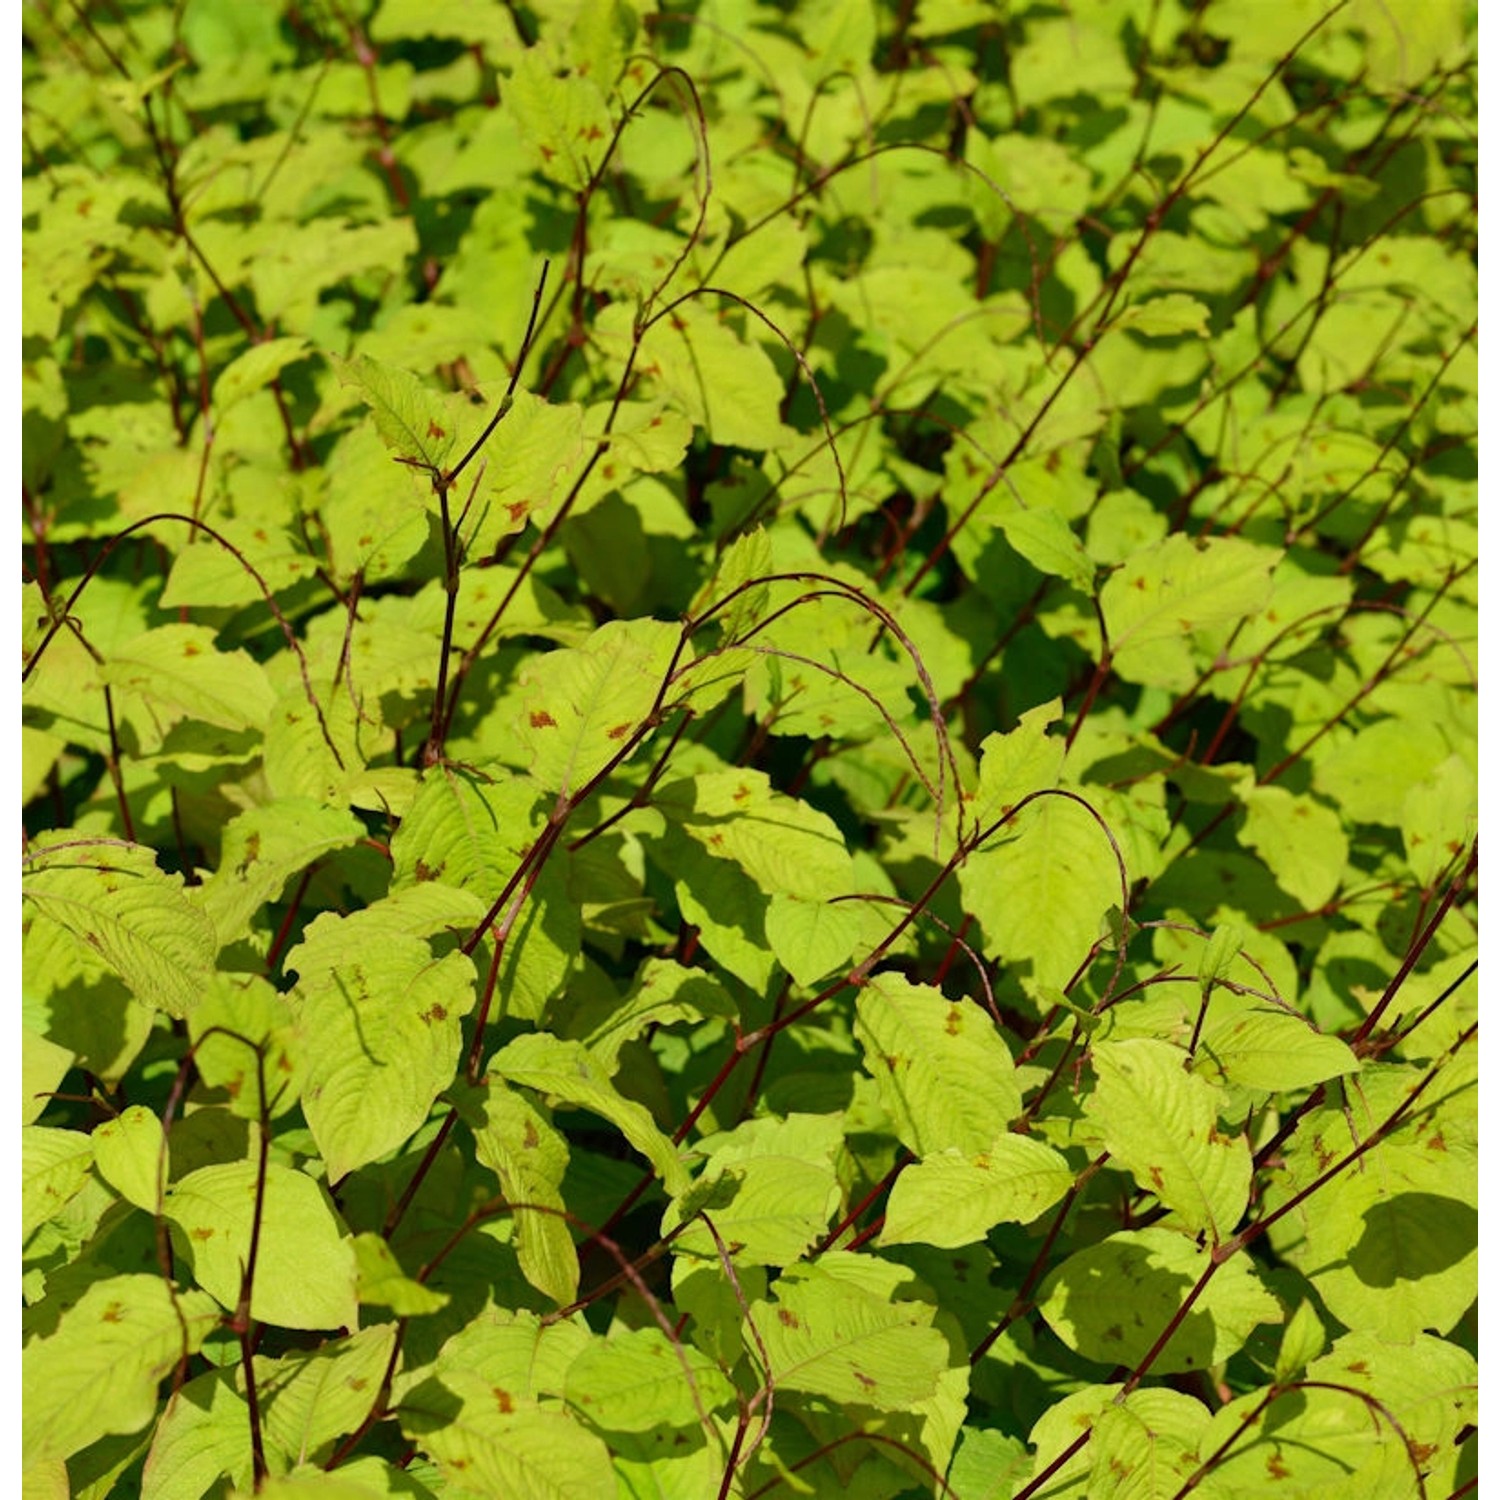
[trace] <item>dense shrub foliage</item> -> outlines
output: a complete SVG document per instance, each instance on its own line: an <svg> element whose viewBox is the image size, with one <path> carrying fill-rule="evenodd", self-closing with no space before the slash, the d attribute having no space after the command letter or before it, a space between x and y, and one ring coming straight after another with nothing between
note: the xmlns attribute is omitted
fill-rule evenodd
<svg viewBox="0 0 1500 1500"><path fill-rule="evenodd" d="M710 0L653 13L624 0L35 0L24 9L24 1495L43 1497L681 1497L1441 1497L1475 1490L1476 82L1472 8L1452 0Z"/></svg>

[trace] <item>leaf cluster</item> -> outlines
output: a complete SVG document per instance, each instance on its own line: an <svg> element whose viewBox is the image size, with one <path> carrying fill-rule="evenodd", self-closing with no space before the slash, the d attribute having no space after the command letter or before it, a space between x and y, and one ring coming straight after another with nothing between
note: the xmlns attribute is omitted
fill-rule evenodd
<svg viewBox="0 0 1500 1500"><path fill-rule="evenodd" d="M698 1497L1440 1497L1477 1489L1476 18L1465 2L712 1L656 13L625 0L29 1L23 11L23 1457L27 1500Z"/></svg>

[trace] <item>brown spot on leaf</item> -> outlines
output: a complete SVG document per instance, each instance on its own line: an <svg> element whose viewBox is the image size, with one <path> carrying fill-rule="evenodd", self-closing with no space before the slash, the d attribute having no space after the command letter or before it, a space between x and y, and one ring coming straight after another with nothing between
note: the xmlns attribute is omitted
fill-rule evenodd
<svg viewBox="0 0 1500 1500"><path fill-rule="evenodd" d="M555 719L545 710L534 710L529 717L531 728L557 727Z"/></svg>
<svg viewBox="0 0 1500 1500"><path fill-rule="evenodd" d="M1290 1477L1290 1472L1282 1460L1279 1452L1274 1450L1267 1456L1266 1467L1269 1477L1275 1480L1283 1480Z"/></svg>
<svg viewBox="0 0 1500 1500"><path fill-rule="evenodd" d="M606 737L612 740L618 740L623 738L630 732L632 725L628 722L611 727L606 732Z"/></svg>
<svg viewBox="0 0 1500 1500"><path fill-rule="evenodd" d="M515 1410L514 1401L510 1393L502 1388L494 1387L493 1391L497 1410L503 1414L509 1414Z"/></svg>
<svg viewBox="0 0 1500 1500"><path fill-rule="evenodd" d="M868 1390L874 1390L877 1386L877 1381L862 1372L856 1368L851 1368L851 1372L862 1387Z"/></svg>
<svg viewBox="0 0 1500 1500"><path fill-rule="evenodd" d="M190 1237L195 1240L202 1242L206 1242L213 1237L216 1231L212 1227L206 1226L201 1226L190 1231Z"/></svg>
<svg viewBox="0 0 1500 1500"><path fill-rule="evenodd" d="M794 1312L784 1307L777 1307L777 1314L779 1321L785 1326L791 1328L801 1328L800 1321Z"/></svg>
<svg viewBox="0 0 1500 1500"><path fill-rule="evenodd" d="M522 1143L524 1149L533 1150L539 1145L539 1136L532 1121L526 1120Z"/></svg>
<svg viewBox="0 0 1500 1500"><path fill-rule="evenodd" d="M104 1310L101 1316L103 1322L118 1323L122 1321L123 1305L117 1302L111 1302Z"/></svg>

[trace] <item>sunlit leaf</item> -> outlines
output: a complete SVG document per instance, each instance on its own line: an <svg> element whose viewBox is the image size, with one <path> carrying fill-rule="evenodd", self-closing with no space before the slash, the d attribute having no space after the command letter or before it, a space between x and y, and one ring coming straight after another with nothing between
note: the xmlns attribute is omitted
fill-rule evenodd
<svg viewBox="0 0 1500 1500"><path fill-rule="evenodd" d="M1151 1350L1161 1332L1177 1317L1192 1289L1209 1266L1211 1251L1166 1228L1120 1232L1069 1257L1041 1286L1037 1303L1050 1326L1072 1350L1103 1365L1132 1367ZM1231 1357L1259 1324L1281 1322L1281 1305L1260 1283L1249 1261L1241 1254L1222 1264L1178 1325L1152 1367L1157 1374L1209 1368ZM1129 1284L1130 1297L1121 1297L1119 1287Z"/></svg>
<svg viewBox="0 0 1500 1500"><path fill-rule="evenodd" d="M91 1286L50 1336L32 1341L23 1353L22 1370L28 1393L22 1418L22 1449L28 1463L70 1457L107 1433L134 1433L147 1424L156 1410L158 1383L194 1351L219 1320L219 1311L210 1297L198 1291L174 1291L158 1275L114 1276ZM108 1382L100 1382L100 1371L109 1370Z"/></svg>
<svg viewBox="0 0 1500 1500"><path fill-rule="evenodd" d="M1155 1194L1164 1206L1172 1210L1189 1233L1206 1232L1214 1245L1224 1242L1238 1225L1247 1207L1251 1170L1250 1150L1244 1138L1219 1127L1220 1094L1203 1077L1187 1072L1187 1053L1169 1043L1141 1038L1095 1044L1091 1052L1098 1083L1084 1107L1100 1126L1112 1158L1129 1168L1141 1190Z"/></svg>
<svg viewBox="0 0 1500 1500"><path fill-rule="evenodd" d="M275 1163L267 1165L262 1187L255 1164L249 1161L198 1168L171 1186L163 1210L176 1231L175 1241L195 1279L225 1310L237 1307L254 1230L259 1229L258 1250L250 1311L255 1318L289 1328L322 1329L356 1326L355 1256L323 1189L311 1177Z"/></svg>
<svg viewBox="0 0 1500 1500"><path fill-rule="evenodd" d="M856 1001L858 1020L856 1031L882 1103L891 1115L897 1137L922 1157L951 1148L971 1154L987 1150L1021 1110L1021 1096L1010 1054L990 1019L973 1001L951 1000L932 987L914 985L892 974L873 977L860 991Z"/></svg>

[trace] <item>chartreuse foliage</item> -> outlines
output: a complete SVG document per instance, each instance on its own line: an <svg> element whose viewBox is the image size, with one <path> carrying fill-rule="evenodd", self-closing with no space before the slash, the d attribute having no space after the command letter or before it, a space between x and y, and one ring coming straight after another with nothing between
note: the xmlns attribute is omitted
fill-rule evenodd
<svg viewBox="0 0 1500 1500"><path fill-rule="evenodd" d="M27 1500L732 1497L1406 1500L1475 1490L1476 706L1475 7L1464 0L704 1L657 13L628 0L30 0L24 8L23 1487Z"/></svg>

